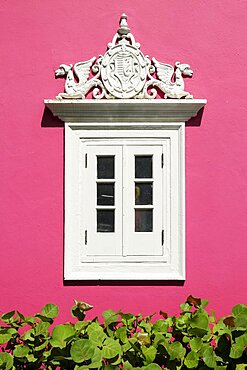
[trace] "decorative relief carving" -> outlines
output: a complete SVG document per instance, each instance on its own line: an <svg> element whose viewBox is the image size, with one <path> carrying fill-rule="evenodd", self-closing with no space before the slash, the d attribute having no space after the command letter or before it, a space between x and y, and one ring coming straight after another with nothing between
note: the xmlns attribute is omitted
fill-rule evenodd
<svg viewBox="0 0 247 370"><path fill-rule="evenodd" d="M194 98L190 93L184 90L184 83L183 76L192 77L193 73L188 64L182 64L176 61L175 68L171 65L159 62L154 58L151 60L140 51L140 44L135 41L134 37L130 32L127 22L127 16L123 13L120 19L120 26L111 43L108 44L108 49L104 56L94 57L87 61L69 65L61 64L59 69L55 73L55 77L62 77L66 78L65 87L65 93L58 93L57 99L84 99L91 90L95 99L113 99L117 98L126 99L134 98L139 99L154 99L157 95L158 91L162 91L164 99L168 98L179 99L183 98L188 99ZM89 78L91 72L94 76Z"/></svg>

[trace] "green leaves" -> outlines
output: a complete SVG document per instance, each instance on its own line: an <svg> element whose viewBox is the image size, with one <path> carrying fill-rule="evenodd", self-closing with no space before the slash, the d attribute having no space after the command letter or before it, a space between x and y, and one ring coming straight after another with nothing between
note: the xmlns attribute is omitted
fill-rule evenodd
<svg viewBox="0 0 247 370"><path fill-rule="evenodd" d="M186 357L184 362L185 366L189 369L193 368L197 368L199 360L199 357L197 353L193 351L191 352L189 352Z"/></svg>
<svg viewBox="0 0 247 370"><path fill-rule="evenodd" d="M144 370L160 370L161 369L160 366L159 366L156 364L151 364L149 365L141 368Z"/></svg>
<svg viewBox="0 0 247 370"><path fill-rule="evenodd" d="M29 350L28 346L18 345L17 345L14 350L13 353L14 356L17 357L26 357L29 352Z"/></svg>
<svg viewBox="0 0 247 370"><path fill-rule="evenodd" d="M209 319L207 313L204 311L199 311L198 309L198 313L191 318L190 324L191 328L196 328L201 329L207 331L208 329Z"/></svg>
<svg viewBox="0 0 247 370"><path fill-rule="evenodd" d="M104 317L105 321L105 326L107 326L113 323L117 322L118 318L118 313L116 313L112 310L107 310L103 312L102 315Z"/></svg>
<svg viewBox="0 0 247 370"><path fill-rule="evenodd" d="M167 321L163 320L158 320L154 323L153 328L153 332L156 333L167 333L169 325Z"/></svg>
<svg viewBox="0 0 247 370"><path fill-rule="evenodd" d="M236 344L233 344L231 348L230 355L231 358L237 359L241 357L244 350L244 347L240 345Z"/></svg>
<svg viewBox="0 0 247 370"><path fill-rule="evenodd" d="M144 346L146 345L147 346L151 344L151 340L149 334L147 333L139 332L137 335L137 339L140 344Z"/></svg>
<svg viewBox="0 0 247 370"><path fill-rule="evenodd" d="M52 336L50 342L53 347L56 347L61 349L65 347L66 347L67 341L68 339L74 335L75 331L73 327L67 324L63 324L55 326L52 332Z"/></svg>
<svg viewBox="0 0 247 370"><path fill-rule="evenodd" d="M102 346L102 344L103 340L107 337L105 333L104 333L102 328L100 328L94 331L91 331L89 334L89 338L91 341L95 346Z"/></svg>
<svg viewBox="0 0 247 370"><path fill-rule="evenodd" d="M13 356L10 354L6 352L0 352L0 369L8 370L13 369Z"/></svg>
<svg viewBox="0 0 247 370"><path fill-rule="evenodd" d="M157 349L153 346L149 346L151 347L142 347L142 352L145 358L146 363L148 364L152 363L155 359L157 353Z"/></svg>
<svg viewBox="0 0 247 370"><path fill-rule="evenodd" d="M246 364L237 364L236 366L236 370L246 370Z"/></svg>
<svg viewBox="0 0 247 370"><path fill-rule="evenodd" d="M243 315L246 319L247 315L247 309L246 305L242 304L239 304L237 305L232 308L232 312L233 316L238 317L236 316Z"/></svg>
<svg viewBox="0 0 247 370"><path fill-rule="evenodd" d="M175 342L170 343L166 348L171 360L177 359L179 360L184 358L186 351L185 349L180 342L173 341Z"/></svg>
<svg viewBox="0 0 247 370"><path fill-rule="evenodd" d="M118 355L122 353L121 347L118 340L114 340L110 338L108 338L104 341L102 351L102 356L106 359L111 359Z"/></svg>
<svg viewBox="0 0 247 370"><path fill-rule="evenodd" d="M243 304L239 304L235 306L234 306L232 310L232 313L234 317L234 320L236 329L245 331L247 328L247 306Z"/></svg>
<svg viewBox="0 0 247 370"><path fill-rule="evenodd" d="M58 313L58 306L51 304L45 305L39 314L26 317L17 311L11 311L1 316L0 335L0 344L2 348L0 355L0 370L13 370L25 368L36 370L43 368L52 370L56 368L82 370L115 370L119 369L128 370L153 370L164 369L168 370L205 369L223 370L230 369L243 370L247 361L247 307L243 304L234 306L231 314L216 321L215 315L209 316L205 309L207 301L200 298L189 296L186 302L180 305L181 314L176 317L167 315L163 310L157 321L152 315L148 316L137 315L109 310L103 312L103 323L99 323L98 319L84 320L86 315L85 302L76 301L76 305L71 308L72 315L79 321L72 323L67 323L54 326L51 332L50 326Z"/></svg>
<svg viewBox="0 0 247 370"><path fill-rule="evenodd" d="M190 343L190 347L192 351L197 352L202 348L203 342L201 338L194 337L196 338L192 338L189 343Z"/></svg>
<svg viewBox="0 0 247 370"><path fill-rule="evenodd" d="M1 318L2 321L5 322L9 322L13 317L15 313L15 311L11 311L7 313L2 315Z"/></svg>
<svg viewBox="0 0 247 370"><path fill-rule="evenodd" d="M0 344L2 344L6 343L12 338L12 334L8 332L8 329L3 329L5 330L1 330L0 333Z"/></svg>
<svg viewBox="0 0 247 370"><path fill-rule="evenodd" d="M51 325L47 322L40 322L35 328L35 335L37 336L41 335L45 335L47 332L47 330L50 326Z"/></svg>
<svg viewBox="0 0 247 370"><path fill-rule="evenodd" d="M78 340L72 344L70 352L71 356L73 361L77 363L81 363L87 360L90 360L93 356L95 351L95 347L93 343L89 340L85 339L80 339Z"/></svg>
<svg viewBox="0 0 247 370"><path fill-rule="evenodd" d="M58 315L59 310L57 305L53 304L48 304L43 307L41 312L44 317L45 315L45 317L53 319L54 318Z"/></svg>

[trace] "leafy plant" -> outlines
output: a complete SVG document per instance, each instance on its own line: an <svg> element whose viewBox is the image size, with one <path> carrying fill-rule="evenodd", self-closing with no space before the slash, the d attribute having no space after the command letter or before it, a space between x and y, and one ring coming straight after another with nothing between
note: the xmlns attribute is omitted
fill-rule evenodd
<svg viewBox="0 0 247 370"><path fill-rule="evenodd" d="M18 311L11 311L0 316L0 369L8 370L31 369L73 369L77 370L96 369L120 369L124 370L141 369L146 370L169 369L173 370L178 369L230 369L243 370L247 368L247 307L243 304L239 304L233 307L231 315L216 320L214 312L210 316L205 309L208 301L189 296L186 301L180 305L181 312L178 317L167 315L164 311L160 311L159 316L155 321L154 315L146 316L108 310L102 313L104 322L100 323L97 317L92 320L85 320L86 311L93 307L85 302L76 301L71 310L72 316L78 320L74 323L69 322L51 327L58 313L58 307L53 304L48 304L42 308L41 312L33 316L25 316Z"/></svg>

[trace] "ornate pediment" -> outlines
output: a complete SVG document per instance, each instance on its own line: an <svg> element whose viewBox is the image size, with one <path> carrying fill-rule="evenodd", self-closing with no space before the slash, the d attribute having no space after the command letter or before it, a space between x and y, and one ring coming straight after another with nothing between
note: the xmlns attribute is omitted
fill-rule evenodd
<svg viewBox="0 0 247 370"><path fill-rule="evenodd" d="M65 84L65 92L57 94L57 100L72 99L84 99L91 91L93 98L98 99L106 98L107 99L155 99L159 90L164 98L181 99L181 98L192 99L193 97L190 93L184 90L184 81L183 76L187 76L192 77L193 73L188 64L183 64L176 62L174 68L172 65L157 61L154 57L151 61L148 56L144 56L140 49L140 44L136 42L134 37L130 32L127 22L127 16L123 13L120 19L120 25L111 43L108 44L108 48L104 56L94 57L89 60L68 65L61 64L59 68L55 73L56 77L63 77L66 79Z"/></svg>

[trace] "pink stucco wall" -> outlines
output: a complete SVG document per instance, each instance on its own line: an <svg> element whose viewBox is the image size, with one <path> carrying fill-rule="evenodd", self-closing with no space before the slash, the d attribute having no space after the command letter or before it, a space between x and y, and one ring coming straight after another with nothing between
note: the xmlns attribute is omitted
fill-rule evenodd
<svg viewBox="0 0 247 370"><path fill-rule="evenodd" d="M0 312L18 307L25 313L35 313L47 302L57 303L61 309L61 319L69 318L68 311L75 298L86 300L95 306L92 316L107 308L149 313L163 309L170 313L177 312L179 304L190 294L210 299L210 305L219 315L228 313L232 305L247 302L247 250L247 206L246 197L247 181L246 156L247 152L246 99L246 30L245 25L246 1L236 0L164 0L127 0L123 1L109 0L58 0L1 0L0 5L1 35L0 61L1 67L0 106L0 220ZM137 41L141 42L143 52L164 62L173 63L177 60L190 64L194 72L193 80L186 80L186 87L197 98L207 98L208 102L202 118L201 126L186 127L186 172L187 278L183 286L168 283L130 285L126 283L116 284L82 284L78 286L64 286L63 280L63 127L48 113L44 113L43 98L52 98L63 89L63 80L54 80L54 70L62 63L73 63L105 52L107 44L115 33L121 12L128 13L128 21Z"/></svg>

